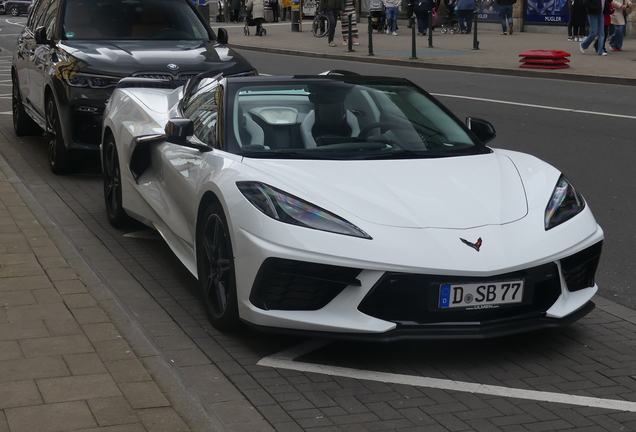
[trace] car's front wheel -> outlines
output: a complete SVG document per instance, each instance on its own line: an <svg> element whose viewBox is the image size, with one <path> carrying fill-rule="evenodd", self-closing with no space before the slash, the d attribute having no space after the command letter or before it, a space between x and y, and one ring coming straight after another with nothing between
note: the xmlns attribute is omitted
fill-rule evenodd
<svg viewBox="0 0 636 432"><path fill-rule="evenodd" d="M198 274L203 302L212 324L219 330L233 330L239 326L238 306L233 251L226 218L219 202L209 205L204 214L197 235L197 252Z"/></svg>
<svg viewBox="0 0 636 432"><path fill-rule="evenodd" d="M107 216L110 223L114 228L126 228L132 221L131 217L126 213L123 206L121 172L117 149L115 141L111 134L105 141L103 152L102 168L103 174L103 183L105 204Z"/></svg>
<svg viewBox="0 0 636 432"><path fill-rule="evenodd" d="M46 103L46 132L48 147L49 164L53 173L58 174L64 174L68 172L70 168L70 159L69 150L66 148L62 134L60 119L55 101L53 97L49 96Z"/></svg>
<svg viewBox="0 0 636 432"><path fill-rule="evenodd" d="M12 6L10 10L11 15L15 17L19 16L20 15L18 6Z"/></svg>
<svg viewBox="0 0 636 432"><path fill-rule="evenodd" d="M12 104L13 122L14 130L17 136L21 136L38 135L42 134L42 130L32 119L27 113L24 108L21 97L19 86L18 78L14 76L12 80L13 89L12 90Z"/></svg>

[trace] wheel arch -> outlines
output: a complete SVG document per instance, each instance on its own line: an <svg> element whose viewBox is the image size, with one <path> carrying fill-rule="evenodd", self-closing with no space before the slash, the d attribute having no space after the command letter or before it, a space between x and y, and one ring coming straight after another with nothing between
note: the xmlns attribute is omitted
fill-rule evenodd
<svg viewBox="0 0 636 432"><path fill-rule="evenodd" d="M203 217L204 213L209 206L213 204L219 204L225 209L221 201L215 192L211 191L206 191L202 197L198 207L196 219L195 244L195 258L197 261L197 278L199 277L198 273L199 273L198 253L199 243L199 234L203 221Z"/></svg>

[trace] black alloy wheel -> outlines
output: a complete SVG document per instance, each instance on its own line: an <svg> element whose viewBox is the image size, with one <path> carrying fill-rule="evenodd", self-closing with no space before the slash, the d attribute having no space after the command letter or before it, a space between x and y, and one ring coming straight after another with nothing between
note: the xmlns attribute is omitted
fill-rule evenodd
<svg viewBox="0 0 636 432"><path fill-rule="evenodd" d="M106 211L109 222L114 228L125 228L131 224L132 218L127 214L123 208L121 172L116 144L112 135L109 135L103 150L103 159L102 163L104 195Z"/></svg>
<svg viewBox="0 0 636 432"><path fill-rule="evenodd" d="M14 75L12 82L12 104L13 122L14 130L17 136L42 135L42 129L32 119L26 112L22 103L18 80Z"/></svg>
<svg viewBox="0 0 636 432"><path fill-rule="evenodd" d="M64 174L68 172L70 168L70 157L69 152L64 143L58 111L53 96L48 96L46 104L46 134L48 146L49 165L53 173L58 174Z"/></svg>
<svg viewBox="0 0 636 432"><path fill-rule="evenodd" d="M16 17L20 15L19 8L19 7L14 5L14 6L11 7L10 12L12 16Z"/></svg>
<svg viewBox="0 0 636 432"><path fill-rule="evenodd" d="M197 256L199 280L203 302L211 322L218 330L235 330L239 325L238 306L233 252L227 222L222 207L219 203L210 204L205 212L198 231L197 244Z"/></svg>

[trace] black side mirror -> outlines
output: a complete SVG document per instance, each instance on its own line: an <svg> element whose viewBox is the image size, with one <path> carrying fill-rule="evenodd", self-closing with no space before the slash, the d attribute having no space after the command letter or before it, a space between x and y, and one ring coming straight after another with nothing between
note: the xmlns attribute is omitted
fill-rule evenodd
<svg viewBox="0 0 636 432"><path fill-rule="evenodd" d="M227 31L223 28L219 28L217 32L217 42L224 45L228 44L229 38Z"/></svg>
<svg viewBox="0 0 636 432"><path fill-rule="evenodd" d="M496 132L492 124L485 120L476 118L468 117L466 120L466 125L484 144L492 140L496 137Z"/></svg>
<svg viewBox="0 0 636 432"><path fill-rule="evenodd" d="M167 123L165 127L166 141L175 144L196 149L202 152L205 152L213 150L209 146L192 142L190 139L194 134L194 125L191 119L185 118L172 118Z"/></svg>
<svg viewBox="0 0 636 432"><path fill-rule="evenodd" d="M47 44L50 42L47 38L46 33L46 27L42 26L36 29L34 33L34 37L36 44Z"/></svg>

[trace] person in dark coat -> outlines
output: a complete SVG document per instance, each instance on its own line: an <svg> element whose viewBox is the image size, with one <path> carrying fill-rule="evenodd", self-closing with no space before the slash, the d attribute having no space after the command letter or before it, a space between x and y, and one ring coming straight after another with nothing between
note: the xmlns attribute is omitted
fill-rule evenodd
<svg viewBox="0 0 636 432"><path fill-rule="evenodd" d="M434 5L433 0L415 0L414 3L413 9L417 19L418 33L419 36L425 36L427 33L427 29L429 25L429 12L433 9Z"/></svg>
<svg viewBox="0 0 636 432"><path fill-rule="evenodd" d="M231 0L230 7L230 21L237 23L239 18L241 4L241 0Z"/></svg>
<svg viewBox="0 0 636 432"><path fill-rule="evenodd" d="M582 42L585 38L585 29L587 21L587 15L584 0L568 0L569 10L568 33L568 41L573 41Z"/></svg>
<svg viewBox="0 0 636 432"><path fill-rule="evenodd" d="M320 14L324 13L327 18L329 23L328 42L329 46L333 47L337 46L334 41L334 37L337 23L337 17L344 14L345 6L345 0L320 0L318 9Z"/></svg>
<svg viewBox="0 0 636 432"><path fill-rule="evenodd" d="M597 55L607 55L607 53L603 51L604 39L605 39L604 32L604 16L603 14L606 2L609 3L609 0L583 0L586 8L588 21L590 25L590 34L580 44L580 51L584 54L587 49L598 38L598 44Z"/></svg>
<svg viewBox="0 0 636 432"><path fill-rule="evenodd" d="M511 36L513 33L513 6L516 2L516 0L495 0L499 8L499 17L501 21L502 27L502 35L510 34Z"/></svg>

